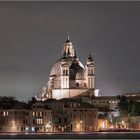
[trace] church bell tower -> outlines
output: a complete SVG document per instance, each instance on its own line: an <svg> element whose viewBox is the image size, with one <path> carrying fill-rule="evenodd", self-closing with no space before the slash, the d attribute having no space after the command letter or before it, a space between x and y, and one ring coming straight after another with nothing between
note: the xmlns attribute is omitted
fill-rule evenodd
<svg viewBox="0 0 140 140"><path fill-rule="evenodd" d="M85 68L86 68L85 74L87 87L89 89L94 89L95 87L95 80L94 71L95 67L93 59L89 53L89 56L88 56Z"/></svg>

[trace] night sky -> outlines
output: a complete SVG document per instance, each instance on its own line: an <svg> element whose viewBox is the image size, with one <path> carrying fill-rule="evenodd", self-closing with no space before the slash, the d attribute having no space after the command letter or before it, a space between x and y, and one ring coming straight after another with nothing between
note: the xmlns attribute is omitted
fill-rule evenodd
<svg viewBox="0 0 140 140"><path fill-rule="evenodd" d="M69 32L71 40L72 41L80 61L85 65L86 59L90 51L94 59L96 67L95 71L96 81L96 88L100 90L100 95L113 95L122 94L128 92L136 92L140 91L140 2L65 2L49 2L0 2L0 96L15 96L20 100L26 100L35 95L41 93L42 87L46 85L50 71L53 65L61 56L62 49L63 45L66 40L66 33Z"/></svg>

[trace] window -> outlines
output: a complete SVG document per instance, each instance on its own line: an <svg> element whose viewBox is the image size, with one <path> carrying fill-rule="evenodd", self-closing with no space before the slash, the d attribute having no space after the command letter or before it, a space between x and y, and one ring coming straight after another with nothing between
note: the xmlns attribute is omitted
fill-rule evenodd
<svg viewBox="0 0 140 140"><path fill-rule="evenodd" d="M42 116L42 112L40 112L40 116Z"/></svg>
<svg viewBox="0 0 140 140"><path fill-rule="evenodd" d="M68 75L68 70L66 70L66 75Z"/></svg>
<svg viewBox="0 0 140 140"><path fill-rule="evenodd" d="M84 83L84 87L86 87L86 83Z"/></svg>
<svg viewBox="0 0 140 140"><path fill-rule="evenodd" d="M3 113L3 116L7 115L6 114L5 110Z"/></svg>
<svg viewBox="0 0 140 140"><path fill-rule="evenodd" d="M61 118L59 118L59 123L61 123Z"/></svg>
<svg viewBox="0 0 140 140"><path fill-rule="evenodd" d="M65 75L65 70L63 70L63 75Z"/></svg>
<svg viewBox="0 0 140 140"><path fill-rule="evenodd" d="M3 116L8 116L8 111L4 111L3 114Z"/></svg>
<svg viewBox="0 0 140 140"><path fill-rule="evenodd" d="M67 118L64 118L64 123L68 122L67 121Z"/></svg>
<svg viewBox="0 0 140 140"><path fill-rule="evenodd" d="M79 83L76 83L76 87L79 87Z"/></svg>
<svg viewBox="0 0 140 140"><path fill-rule="evenodd" d="M93 70L91 70L91 74L93 74Z"/></svg>
<svg viewBox="0 0 140 140"><path fill-rule="evenodd" d="M33 124L35 124L35 120L33 118Z"/></svg>
<svg viewBox="0 0 140 140"><path fill-rule="evenodd" d="M33 116L35 116L35 112L33 112Z"/></svg>
<svg viewBox="0 0 140 140"><path fill-rule="evenodd" d="M43 124L43 119L41 118L37 118L39 119L36 119L37 124Z"/></svg>

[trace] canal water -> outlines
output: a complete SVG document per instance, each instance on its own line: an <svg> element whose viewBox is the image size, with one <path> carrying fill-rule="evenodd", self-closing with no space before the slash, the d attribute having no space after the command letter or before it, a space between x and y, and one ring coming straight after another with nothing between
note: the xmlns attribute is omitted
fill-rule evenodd
<svg viewBox="0 0 140 140"><path fill-rule="evenodd" d="M28 134L12 133L0 133L0 139L4 138L9 139L21 139L19 138L25 139L23 138L28 139L140 139L140 132L95 132L91 133L62 133L64 134L56 133L34 133L36 134L32 133Z"/></svg>

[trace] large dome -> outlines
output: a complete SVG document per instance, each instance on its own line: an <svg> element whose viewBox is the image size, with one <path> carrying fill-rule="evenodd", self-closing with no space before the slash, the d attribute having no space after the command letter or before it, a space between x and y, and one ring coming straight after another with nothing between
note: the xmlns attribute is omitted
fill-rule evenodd
<svg viewBox="0 0 140 140"><path fill-rule="evenodd" d="M83 80L84 76L85 69L83 65L79 60L74 58L75 57L68 57L67 56L66 61L69 67L70 73L70 77L71 81L73 79L74 81L74 75L76 76L75 79L80 79L82 78ZM61 64L62 60L63 62L63 57L58 60L57 61L52 68L50 73L50 77L54 76L59 77L61 74L60 68Z"/></svg>

